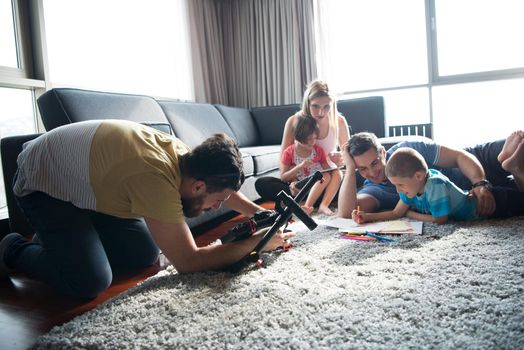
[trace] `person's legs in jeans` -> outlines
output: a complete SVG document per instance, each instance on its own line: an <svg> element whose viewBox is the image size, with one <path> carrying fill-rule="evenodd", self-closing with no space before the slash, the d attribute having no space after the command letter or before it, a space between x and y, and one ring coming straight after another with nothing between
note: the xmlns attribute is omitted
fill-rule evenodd
<svg viewBox="0 0 524 350"><path fill-rule="evenodd" d="M278 178L274 177L266 176L268 177L262 177L257 179L255 183L255 188L257 192L263 200L268 200L275 201L279 192L283 190L286 194L291 195L291 192L288 183L284 182Z"/></svg>
<svg viewBox="0 0 524 350"><path fill-rule="evenodd" d="M35 192L26 196L17 198L19 203L35 230L41 244L23 240L12 244L5 258L7 265L46 282L63 294L84 298L92 298L102 291L108 288L112 280L112 273L109 262L98 234L93 226L91 218L92 211L79 209L71 204L51 197L41 192Z"/></svg>
<svg viewBox="0 0 524 350"><path fill-rule="evenodd" d="M505 218L517 216L524 215L524 192L520 192L518 189L496 186L494 186L492 192L495 198L496 204L496 209L491 217L496 218Z"/></svg>
<svg viewBox="0 0 524 350"><path fill-rule="evenodd" d="M502 150L505 140L504 139L479 145L467 148L465 150L477 157L485 171L486 177L494 186L499 186L515 188L515 184L514 181L507 177L512 174L502 168L502 166L498 159L498 156Z"/></svg>
<svg viewBox="0 0 524 350"><path fill-rule="evenodd" d="M524 131L520 131L520 133L516 133L512 134L514 142L512 144L510 138L506 139L505 147L507 152L513 152L506 158L499 156L499 160L504 159L501 163L502 168L512 174L515 183L518 190L524 193Z"/></svg>
<svg viewBox="0 0 524 350"><path fill-rule="evenodd" d="M112 268L120 268L127 269L144 268L152 265L158 259L159 253L159 249L156 245L145 223L142 219L124 219L99 213L92 213L93 224L99 235Z"/></svg>

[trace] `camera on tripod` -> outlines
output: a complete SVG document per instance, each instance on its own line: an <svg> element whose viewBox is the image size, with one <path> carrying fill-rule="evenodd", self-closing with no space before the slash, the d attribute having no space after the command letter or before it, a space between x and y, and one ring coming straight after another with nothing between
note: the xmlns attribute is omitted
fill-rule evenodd
<svg viewBox="0 0 524 350"><path fill-rule="evenodd" d="M316 222L301 208L299 204L306 196L314 184L323 178L322 173L319 171L312 175L294 199L283 191L278 194L275 203L275 211L259 211L253 218L246 222L237 225L221 238L222 243L226 243L246 239L259 230L266 227L271 226L252 251L242 259L229 267L230 272L237 272L251 263L255 263L260 266L264 261L260 258L260 253L265 246L281 227L288 224L291 219L293 214L307 226L311 231L317 227Z"/></svg>

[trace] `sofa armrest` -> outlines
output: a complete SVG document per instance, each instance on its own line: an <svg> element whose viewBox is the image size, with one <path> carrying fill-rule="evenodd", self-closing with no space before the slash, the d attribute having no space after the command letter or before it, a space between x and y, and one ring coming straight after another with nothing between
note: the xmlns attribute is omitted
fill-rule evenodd
<svg viewBox="0 0 524 350"><path fill-rule="evenodd" d="M22 149L24 143L37 137L41 134L29 134L27 135L13 136L2 138L0 142L0 150L2 162L4 184L9 218L9 224L11 232L17 232L25 236L27 236L33 233L33 229L26 219L14 196L12 187L15 174L17 170L17 158Z"/></svg>

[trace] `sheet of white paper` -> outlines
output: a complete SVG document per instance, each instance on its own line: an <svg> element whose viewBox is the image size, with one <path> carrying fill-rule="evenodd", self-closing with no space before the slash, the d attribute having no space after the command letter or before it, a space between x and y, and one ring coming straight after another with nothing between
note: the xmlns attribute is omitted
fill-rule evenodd
<svg viewBox="0 0 524 350"><path fill-rule="evenodd" d="M327 226L338 228L340 231L359 232L379 232L384 229L386 232L388 227L388 226L392 226L392 222L385 221L381 222L369 223L360 225L351 219L347 219L336 217L323 220L316 220L317 224ZM404 221L409 222L409 226L411 226L413 230L412 232L405 232L407 233L418 234L422 234L423 222L419 221L407 220L401 220Z"/></svg>
<svg viewBox="0 0 524 350"><path fill-rule="evenodd" d="M414 221L410 220L409 222L413 228L415 234L422 234L423 230L423 222L421 221Z"/></svg>
<svg viewBox="0 0 524 350"><path fill-rule="evenodd" d="M360 225L351 219L346 219L337 217L333 217L325 220L316 219L317 224L327 226L338 228L342 230L345 229L357 227Z"/></svg>

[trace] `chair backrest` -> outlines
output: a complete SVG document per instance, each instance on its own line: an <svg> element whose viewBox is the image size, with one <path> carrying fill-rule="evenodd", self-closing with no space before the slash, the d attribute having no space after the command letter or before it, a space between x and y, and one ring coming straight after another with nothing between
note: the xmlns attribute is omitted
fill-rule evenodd
<svg viewBox="0 0 524 350"><path fill-rule="evenodd" d="M426 123L424 124L417 124L401 125L389 126L389 137L402 136L410 136L414 135L423 136L428 138L432 138L432 123Z"/></svg>
<svg viewBox="0 0 524 350"><path fill-rule="evenodd" d="M17 158L22 149L24 143L37 137L41 134L29 134L27 135L13 136L2 138L0 141L0 151L2 162L4 183L8 210L10 231L19 233L25 236L28 236L34 233L33 229L25 217L14 196L12 187L14 178L17 170Z"/></svg>

